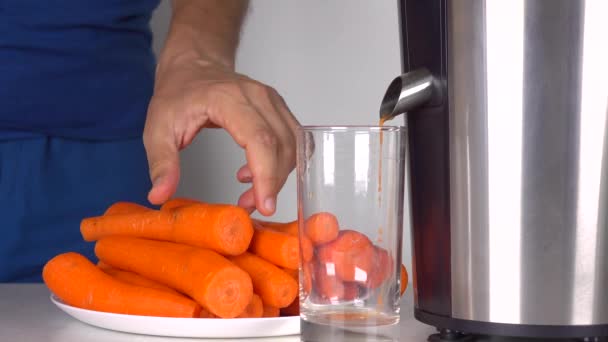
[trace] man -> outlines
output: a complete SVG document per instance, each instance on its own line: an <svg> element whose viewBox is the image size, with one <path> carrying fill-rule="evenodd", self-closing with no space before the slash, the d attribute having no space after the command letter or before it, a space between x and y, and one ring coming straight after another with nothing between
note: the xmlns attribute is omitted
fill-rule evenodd
<svg viewBox="0 0 608 342"><path fill-rule="evenodd" d="M235 53L248 4L246 0L175 0L169 33L157 64L151 51L150 16L160 0L0 0L0 211L2 218L0 245L0 282L41 281L41 267L53 256L66 251L81 252L93 260L93 244L82 242L78 225L83 217L98 215L111 203L122 200L158 205L174 195L179 179L179 151L188 146L202 128L224 128L245 151L247 163L237 173L238 181L253 184L237 201L243 207L268 216L275 211L276 196L295 164L295 129L299 124L275 90L234 71Z"/></svg>

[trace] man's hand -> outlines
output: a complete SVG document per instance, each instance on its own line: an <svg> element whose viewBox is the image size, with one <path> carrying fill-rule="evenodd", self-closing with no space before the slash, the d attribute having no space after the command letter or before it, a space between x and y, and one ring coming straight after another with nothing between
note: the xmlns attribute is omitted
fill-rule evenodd
<svg viewBox="0 0 608 342"><path fill-rule="evenodd" d="M239 205L249 210L257 209L262 215L271 215L275 211L277 195L295 165L295 133L298 123L278 93L273 88L234 72L234 57L241 23L244 13L243 0L184 0L174 2L174 15L170 34L161 56L157 70L155 90L149 106L144 133L144 143L147 152L153 186L149 194L149 201L154 204L161 204L173 195L179 181L179 151L188 146L203 127L223 127L245 151L247 163L237 171L237 179L244 183L252 183L252 187L242 194L238 201Z"/></svg>

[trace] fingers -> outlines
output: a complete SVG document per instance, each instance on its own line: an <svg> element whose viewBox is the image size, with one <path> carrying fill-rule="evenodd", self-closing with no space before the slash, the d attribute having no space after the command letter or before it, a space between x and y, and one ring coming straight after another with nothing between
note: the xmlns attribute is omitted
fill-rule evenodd
<svg viewBox="0 0 608 342"><path fill-rule="evenodd" d="M243 165L237 172L237 180L242 183L251 183L253 178L251 171L247 165Z"/></svg>
<svg viewBox="0 0 608 342"><path fill-rule="evenodd" d="M158 205L163 203L167 200L175 193L179 180L180 173L178 148L173 135L166 125L159 124L156 116L153 114L148 116L144 133L144 144L148 159L150 176L153 184L148 196L148 200L153 204Z"/></svg>
<svg viewBox="0 0 608 342"><path fill-rule="evenodd" d="M255 205L259 212L264 215L271 215L275 212L276 206L276 197L282 185L281 174L281 167L278 153L279 147L277 139L270 129L265 129L251 132L247 140L245 148L248 165L251 170L252 176L253 190L255 201Z"/></svg>
<svg viewBox="0 0 608 342"><path fill-rule="evenodd" d="M245 89L244 94L246 98L242 101L236 101L225 98L221 106L217 106L217 113L210 112L210 120L222 126L245 151L247 163L237 174L237 179L245 183L250 179L253 184L252 195L249 191L240 198L239 203L244 203L244 207L250 205L253 200L258 211L263 215L272 215L276 209L276 196L293 168L295 157L295 142L292 131L281 117L283 114L277 111L271 101L271 97L262 93L256 93L261 89ZM263 86L264 91L269 88Z"/></svg>
<svg viewBox="0 0 608 342"><path fill-rule="evenodd" d="M156 96L155 107L151 103L144 133L144 140L150 168L150 176L153 181L153 186L148 196L150 202L154 204L162 204L174 194L180 177L179 162L179 151L190 144L201 128L216 127L224 128L232 137L236 143L245 149L246 163L237 173L236 178L243 183L251 183L252 187L239 197L239 205L250 210L256 209L263 215L271 215L275 212L277 195L295 165L295 130L299 124L277 92L271 88L251 79L211 68L196 69L185 69L175 77L177 81L169 82L173 87L163 87ZM190 75L193 70L199 74ZM191 79L192 83L182 81Z"/></svg>
<svg viewBox="0 0 608 342"><path fill-rule="evenodd" d="M246 210L251 214L255 209L256 205L255 202L255 198L253 188L249 188L248 190L243 193L240 197L238 201L238 205Z"/></svg>

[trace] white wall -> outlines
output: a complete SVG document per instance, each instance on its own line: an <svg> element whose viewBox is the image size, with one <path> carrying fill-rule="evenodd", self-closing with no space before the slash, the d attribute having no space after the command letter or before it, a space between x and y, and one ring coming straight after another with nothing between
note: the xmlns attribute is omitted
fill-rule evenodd
<svg viewBox="0 0 608 342"><path fill-rule="evenodd" d="M389 82L400 73L400 60L397 5L395 0L370 1L366 0L252 0L250 12L245 23L237 60L238 71L273 86L280 92L301 124L377 124L379 104ZM235 202L245 187L235 181L235 173L245 160L242 152L224 131L206 129L182 155L182 180L178 191L180 195L216 202ZM279 196L276 220L292 220L296 218L296 188L294 171ZM164 0L154 16L153 23L156 52L162 46L170 14L169 1ZM404 262L411 271L409 225L405 223Z"/></svg>

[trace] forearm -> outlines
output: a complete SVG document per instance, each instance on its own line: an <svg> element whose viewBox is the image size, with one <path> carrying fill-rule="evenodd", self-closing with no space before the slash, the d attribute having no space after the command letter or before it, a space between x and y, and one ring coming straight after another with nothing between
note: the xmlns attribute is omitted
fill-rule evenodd
<svg viewBox="0 0 608 342"><path fill-rule="evenodd" d="M179 62L184 59L196 59L211 63L217 63L234 70L235 59L241 28L248 6L248 0L173 0L173 13L168 36L159 59L159 66Z"/></svg>

